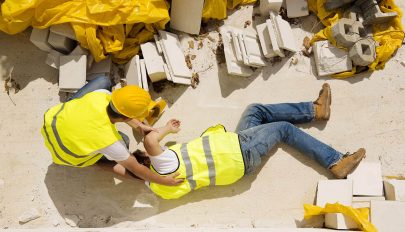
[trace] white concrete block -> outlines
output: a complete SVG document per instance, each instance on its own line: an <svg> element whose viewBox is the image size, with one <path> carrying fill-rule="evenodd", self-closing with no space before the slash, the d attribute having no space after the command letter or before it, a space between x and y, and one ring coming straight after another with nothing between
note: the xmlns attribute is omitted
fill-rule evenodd
<svg viewBox="0 0 405 232"><path fill-rule="evenodd" d="M354 196L352 200L352 207L357 208L366 208L364 207L370 208L370 202L373 200L380 200L384 201L385 199L385 197L383 196L374 197L366 196Z"/></svg>
<svg viewBox="0 0 405 232"><path fill-rule="evenodd" d="M141 77L142 87L144 90L149 91L147 76L145 63L144 59L140 59L140 65Z"/></svg>
<svg viewBox="0 0 405 232"><path fill-rule="evenodd" d="M49 28L43 29L33 28L30 37L30 41L37 47L43 51L50 52L55 49L48 43L49 32L50 34Z"/></svg>
<svg viewBox="0 0 405 232"><path fill-rule="evenodd" d="M59 51L53 50L49 52L46 58L45 63L50 66L56 69L59 69L60 60L60 56L63 56L64 54L57 52Z"/></svg>
<svg viewBox="0 0 405 232"><path fill-rule="evenodd" d="M250 66L249 63L249 62L246 50L245 45L243 38L243 34L241 33L239 33L237 37L238 37L238 40L241 54L242 54L243 63L248 66ZM238 52L236 51L235 51L236 53Z"/></svg>
<svg viewBox="0 0 405 232"><path fill-rule="evenodd" d="M145 63L147 72L152 82L156 82L167 78L164 70L164 63L163 58L159 53L157 48L156 43L150 42L142 44L141 43L141 48Z"/></svg>
<svg viewBox="0 0 405 232"><path fill-rule="evenodd" d="M245 50L247 55L248 61L250 66L258 67L262 67L266 66L266 65L263 54L260 48L260 46L257 35L256 34L248 33L244 33L243 36L243 41L245 46Z"/></svg>
<svg viewBox="0 0 405 232"><path fill-rule="evenodd" d="M154 34L154 39L157 47L158 53L163 55L162 47L161 42L158 35Z"/></svg>
<svg viewBox="0 0 405 232"><path fill-rule="evenodd" d="M134 57L126 64L124 69L125 73L126 80L128 85L135 85L140 87L143 88L142 83L142 77L140 64L140 60L138 55L137 55Z"/></svg>
<svg viewBox="0 0 405 232"><path fill-rule="evenodd" d="M48 43L57 50L62 53L67 54L71 52L75 47L76 46L76 42L73 40L63 36L50 32L49 35L48 39Z"/></svg>
<svg viewBox="0 0 405 232"><path fill-rule="evenodd" d="M292 30L290 25L287 21L283 20L281 16L280 15L276 15L274 12L270 12L270 19L272 20L274 27L276 30L277 41L279 46L284 49L294 52L298 51L298 48L296 44Z"/></svg>
<svg viewBox="0 0 405 232"><path fill-rule="evenodd" d="M70 23L64 23L62 24L53 25L50 27L50 31L56 34L69 38L73 40L77 40L76 37L75 33Z"/></svg>
<svg viewBox="0 0 405 232"><path fill-rule="evenodd" d="M405 225L405 202L393 201L371 201L371 223L376 227L379 232L400 232L404 231Z"/></svg>
<svg viewBox="0 0 405 232"><path fill-rule="evenodd" d="M271 42L273 49L273 50L277 55L281 57L285 57L284 53L280 47L279 46L277 36L278 38L277 33L278 33L272 21L273 20L267 19L266 22L269 34L270 40L271 38Z"/></svg>
<svg viewBox="0 0 405 232"><path fill-rule="evenodd" d="M237 61L236 54L234 47L231 40L231 33L229 32L229 28L225 27L221 27L220 30L220 34L221 32L224 47L224 51L226 60L226 63L228 74L247 77L251 75L252 75L253 71L248 67L242 64L241 64Z"/></svg>
<svg viewBox="0 0 405 232"><path fill-rule="evenodd" d="M352 70L352 63L350 59L346 50L340 49L336 47L326 40L320 41L314 43L313 47L314 55L314 59L316 64L318 76L325 76L333 74Z"/></svg>
<svg viewBox="0 0 405 232"><path fill-rule="evenodd" d="M384 183L385 196L387 200L401 201L405 201L405 180L397 180L393 179L391 180L385 180Z"/></svg>
<svg viewBox="0 0 405 232"><path fill-rule="evenodd" d="M287 17L289 18L293 18L305 16L309 15L308 4L307 0L286 0L287 13Z"/></svg>
<svg viewBox="0 0 405 232"><path fill-rule="evenodd" d="M200 30L201 22L204 0L172 0L171 4L170 23L170 27L177 30L192 34L199 34Z"/></svg>
<svg viewBox="0 0 405 232"><path fill-rule="evenodd" d="M112 62L110 57L109 57L106 59L102 60L98 62L93 62L90 69L87 72L87 74L104 73L109 73L111 72Z"/></svg>
<svg viewBox="0 0 405 232"><path fill-rule="evenodd" d="M378 162L362 161L358 166L352 173L347 176L347 179L353 180L353 195L366 196L383 196L383 184L381 168L381 164Z"/></svg>
<svg viewBox="0 0 405 232"><path fill-rule="evenodd" d="M320 180L318 183L317 195L316 204L317 206L324 207L326 203L334 204L338 202L343 205L351 206L352 202L352 188L353 182L350 180Z"/></svg>
<svg viewBox="0 0 405 232"><path fill-rule="evenodd" d="M191 85L191 79L187 78L177 77L178 76L173 76L172 79L173 83L187 85Z"/></svg>
<svg viewBox="0 0 405 232"><path fill-rule="evenodd" d="M351 218L341 213L329 213L325 214L325 226L326 228L337 229L345 229L343 230L350 229L355 229L359 228L359 227L355 221Z"/></svg>
<svg viewBox="0 0 405 232"><path fill-rule="evenodd" d="M79 89L85 85L86 77L86 73L87 59L85 55L79 56L60 56L59 80L59 85L60 91L64 91L69 92L74 91Z"/></svg>
<svg viewBox="0 0 405 232"><path fill-rule="evenodd" d="M89 55L89 51L86 49L81 47L80 44L77 44L77 45L69 55L87 55L85 56Z"/></svg>
<svg viewBox="0 0 405 232"><path fill-rule="evenodd" d="M159 29L160 40L162 44L162 48L163 52L167 58L166 62L169 67L169 70L171 70L173 75L182 77L187 78L191 78L192 74L187 66L183 52L177 35L175 34L160 30Z"/></svg>
<svg viewBox="0 0 405 232"><path fill-rule="evenodd" d="M173 79L171 75L170 71L167 64L165 62L164 66L164 70L166 75L167 80L172 81Z"/></svg>
<svg viewBox="0 0 405 232"><path fill-rule="evenodd" d="M240 42L238 37L238 33L233 30L231 32L232 38L232 42L236 57L237 61L242 62L243 62L242 50L241 49Z"/></svg>
<svg viewBox="0 0 405 232"><path fill-rule="evenodd" d="M277 12L279 12L280 9L282 5L283 1L284 0L260 0L260 12L262 16L268 16L270 10Z"/></svg>
<svg viewBox="0 0 405 232"><path fill-rule="evenodd" d="M263 54L266 58L269 58L277 56L277 55L274 51L272 46L270 37L266 23L262 23L264 24L257 25L256 29L257 31L261 47Z"/></svg>

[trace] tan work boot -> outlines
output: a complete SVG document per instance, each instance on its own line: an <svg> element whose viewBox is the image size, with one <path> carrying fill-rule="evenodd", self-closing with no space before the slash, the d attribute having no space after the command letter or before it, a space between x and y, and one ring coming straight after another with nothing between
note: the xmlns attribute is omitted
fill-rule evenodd
<svg viewBox="0 0 405 232"><path fill-rule="evenodd" d="M330 116L331 93L331 91L330 87L328 83L324 83L320 92L318 98L314 103L315 116L315 120L329 120Z"/></svg>
<svg viewBox="0 0 405 232"><path fill-rule="evenodd" d="M350 174L352 170L354 170L360 162L365 156L365 152L366 152L364 148L359 148L355 153L345 156L335 165L330 168L330 170L334 175L336 178L341 179L346 178L348 174Z"/></svg>

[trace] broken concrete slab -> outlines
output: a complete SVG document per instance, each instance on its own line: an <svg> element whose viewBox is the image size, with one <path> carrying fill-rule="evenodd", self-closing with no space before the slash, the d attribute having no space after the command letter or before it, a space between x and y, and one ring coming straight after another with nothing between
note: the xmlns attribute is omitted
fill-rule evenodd
<svg viewBox="0 0 405 232"><path fill-rule="evenodd" d="M253 71L248 67L244 65L239 63L236 57L236 53L233 45L231 40L231 36L230 29L225 26L224 26L220 28L220 34L221 32L224 47L224 51L226 63L228 74L247 77L252 75Z"/></svg>
<svg viewBox="0 0 405 232"><path fill-rule="evenodd" d="M371 223L373 223L379 232L386 232L403 231L405 227L405 202L393 201L371 201Z"/></svg>
<svg viewBox="0 0 405 232"><path fill-rule="evenodd" d="M190 34L194 34L198 35L200 31L201 22L204 0L192 0L194 1L186 0L172 0L171 4L170 19L170 27L176 30L182 31Z"/></svg>
<svg viewBox="0 0 405 232"><path fill-rule="evenodd" d="M314 43L313 47L314 53L314 58L317 70L318 76L326 76L338 73L352 70L352 63L350 59L346 50L340 49L333 45L327 40L322 40L324 41L319 41Z"/></svg>
<svg viewBox="0 0 405 232"><path fill-rule="evenodd" d="M279 47L294 52L298 51L298 48L296 44L292 30L290 25L287 21L283 20L281 16L280 15L276 15L274 12L270 12L270 17L277 32L276 31L277 40Z"/></svg>
<svg viewBox="0 0 405 232"><path fill-rule="evenodd" d="M368 25L380 23L385 23L391 20L397 16L397 12L389 12L383 13L380 8L378 4L379 1L375 0L357 0L356 3L362 10L364 17L364 25Z"/></svg>
<svg viewBox="0 0 405 232"><path fill-rule="evenodd" d="M57 52L59 51L53 50L49 52L46 58L45 63L50 66L56 69L59 69L60 63L60 56L63 56L64 54Z"/></svg>
<svg viewBox="0 0 405 232"><path fill-rule="evenodd" d="M271 42L273 49L273 50L277 55L281 57L285 57L284 53L280 47L279 46L278 41L277 37L278 39L277 33L278 33L271 19L267 19L266 22L269 34L270 40L271 38Z"/></svg>
<svg viewBox="0 0 405 232"><path fill-rule="evenodd" d="M165 62L164 65L164 69L166 76L167 80L172 81L173 81L173 79L167 64Z"/></svg>
<svg viewBox="0 0 405 232"><path fill-rule="evenodd" d="M243 34L241 33L240 32L237 36L239 44L241 55L242 53L243 62L245 65L250 66L249 63L249 62L246 50L245 45L243 38ZM236 54L237 52L235 48Z"/></svg>
<svg viewBox="0 0 405 232"><path fill-rule="evenodd" d="M288 18L292 18L301 17L309 15L308 4L307 0L286 0L287 16Z"/></svg>
<svg viewBox="0 0 405 232"><path fill-rule="evenodd" d="M405 180L397 180L391 179L393 180L384 180L384 185L385 195L387 200L400 201L405 201Z"/></svg>
<svg viewBox="0 0 405 232"><path fill-rule="evenodd" d="M243 58L241 46L241 42L239 40L238 33L233 30L230 32L232 36L232 40L233 46L235 53L237 61L242 62L244 61Z"/></svg>
<svg viewBox="0 0 405 232"><path fill-rule="evenodd" d="M149 91L148 82L147 76L145 63L144 59L140 59L140 67L141 75L142 87L144 90Z"/></svg>
<svg viewBox="0 0 405 232"><path fill-rule="evenodd" d="M332 34L336 41L338 45L340 45L344 47L349 48L355 44L360 38L365 36L365 30L363 24L358 21L356 21L352 19L344 18L340 18L339 21L332 26Z"/></svg>
<svg viewBox="0 0 405 232"><path fill-rule="evenodd" d="M350 48L349 52L349 56L353 62L353 64L360 66L366 66L370 64L375 60L376 56L375 41L371 38L363 38L365 39L360 39Z"/></svg>
<svg viewBox="0 0 405 232"><path fill-rule="evenodd" d="M364 196L383 196L383 182L382 177L381 166L380 162L362 161L358 166L352 173L347 176L347 179L353 180L353 195Z"/></svg>
<svg viewBox="0 0 405 232"><path fill-rule="evenodd" d="M260 0L260 12L262 16L269 16L269 11L272 11L279 12L280 9L282 5L283 1L284 0Z"/></svg>
<svg viewBox="0 0 405 232"><path fill-rule="evenodd" d="M64 24L59 24L53 25L50 27L50 31L54 33L77 41L75 33L70 23L62 23Z"/></svg>
<svg viewBox="0 0 405 232"><path fill-rule="evenodd" d="M348 216L343 215L345 214L339 213L326 213L325 216L325 227L327 228L343 230L352 229L358 229L359 227L357 223L351 218Z"/></svg>
<svg viewBox="0 0 405 232"><path fill-rule="evenodd" d="M154 34L154 38L158 52L159 54L163 55L163 52L161 42L158 35Z"/></svg>
<svg viewBox="0 0 405 232"><path fill-rule="evenodd" d="M142 77L140 63L139 55L137 55L131 59L125 66L124 68L125 76L127 83L127 85L134 85L138 86L142 88Z"/></svg>
<svg viewBox="0 0 405 232"><path fill-rule="evenodd" d="M47 28L43 29L33 28L30 37L30 41L37 47L41 50L46 52L50 52L53 50L54 50L51 44L50 45L48 41L50 30L49 32L49 28Z"/></svg>
<svg viewBox="0 0 405 232"><path fill-rule="evenodd" d="M274 51L272 46L270 37L266 23L264 23L256 26L256 28L260 43L263 54L266 58L271 58L277 56L277 55Z"/></svg>
<svg viewBox="0 0 405 232"><path fill-rule="evenodd" d="M164 69L164 64L163 57L159 54L158 49L156 43L150 42L142 44L141 43L141 48L145 63L147 72L152 82L155 82L166 79L166 75Z"/></svg>
<svg viewBox="0 0 405 232"><path fill-rule="evenodd" d="M192 78L192 73L188 68L185 59L184 54L181 48L178 36L175 34L160 30L159 31L160 39L162 46L163 53L165 54L166 62L169 68L173 75L186 78Z"/></svg>
<svg viewBox="0 0 405 232"><path fill-rule="evenodd" d="M345 5L354 1L357 1L355 0L326 0L325 4L324 5L325 9L329 11L339 8Z"/></svg>
<svg viewBox="0 0 405 232"><path fill-rule="evenodd" d="M49 35L48 39L48 43L58 51L64 54L68 54L69 53L75 48L76 44L77 43L73 40L63 36L50 32Z"/></svg>
<svg viewBox="0 0 405 232"><path fill-rule="evenodd" d="M246 58L247 56L249 66L258 67L262 67L266 66L266 62L265 62L263 54L260 48L260 46L257 35L253 33L248 33L246 32L242 34L242 35L244 47L244 52L246 52Z"/></svg>
<svg viewBox="0 0 405 232"><path fill-rule="evenodd" d="M86 80L86 76L87 58L85 55L76 56L72 56L60 56L59 79L59 87L60 91L73 92L79 89L85 85Z"/></svg>
<svg viewBox="0 0 405 232"><path fill-rule="evenodd" d="M350 180L320 180L318 183L317 196L316 201L316 205L321 207L325 207L326 203L332 204L337 202L343 205L350 206L352 203L352 188L353 182Z"/></svg>

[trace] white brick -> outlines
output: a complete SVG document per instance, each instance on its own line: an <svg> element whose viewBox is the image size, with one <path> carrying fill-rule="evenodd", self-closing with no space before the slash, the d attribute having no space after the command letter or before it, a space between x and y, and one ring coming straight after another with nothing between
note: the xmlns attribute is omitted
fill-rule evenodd
<svg viewBox="0 0 405 232"><path fill-rule="evenodd" d="M53 25L50 27L50 31L56 34L69 38L73 40L77 40L76 37L75 33L70 23L64 23L62 24Z"/></svg>
<svg viewBox="0 0 405 232"><path fill-rule="evenodd" d="M57 52L59 51L53 50L49 52L46 58L45 63L50 66L56 69L59 69L60 60L60 56L63 56L64 54Z"/></svg>
<svg viewBox="0 0 405 232"><path fill-rule="evenodd" d="M141 80L142 82L142 88L147 91L149 91L147 76L146 71L145 61L142 58L140 61Z"/></svg>
<svg viewBox="0 0 405 232"><path fill-rule="evenodd" d="M346 50L340 49L331 44L328 40L319 41L314 43L313 47L314 55L314 59L316 64L318 76L326 76L338 73L352 70L352 63L350 59Z"/></svg>
<svg viewBox="0 0 405 232"><path fill-rule="evenodd" d="M282 48L293 52L299 51L298 50L292 30L290 25L287 21L283 20L281 16L273 12L270 12L270 19L272 20L275 30L276 28L277 33L276 33L278 45Z"/></svg>
<svg viewBox="0 0 405 232"><path fill-rule="evenodd" d="M260 43L263 53L263 55L267 58L269 58L277 56L277 55L274 51L272 46L270 37L266 23L262 23L264 24L257 25L256 29L257 31Z"/></svg>
<svg viewBox="0 0 405 232"><path fill-rule="evenodd" d="M309 15L308 4L307 0L286 0L287 13L287 17L292 18L300 17Z"/></svg>
<svg viewBox="0 0 405 232"><path fill-rule="evenodd" d="M353 195L366 196L383 196L383 185L381 169L381 164L378 162L372 162L362 161L358 166L352 173L347 176L347 178L353 180Z"/></svg>
<svg viewBox="0 0 405 232"><path fill-rule="evenodd" d="M201 21L203 8L204 0L172 0L171 4L170 23L170 27L177 30L192 34L199 34L200 30Z"/></svg>
<svg viewBox="0 0 405 232"><path fill-rule="evenodd" d="M366 208L364 207L370 208L370 202L373 200L380 200L384 201L385 199L385 197L383 196L374 197L364 196L356 196L358 197L353 197L352 202L352 207L357 208Z"/></svg>
<svg viewBox="0 0 405 232"><path fill-rule="evenodd" d="M138 86L142 88L142 76L141 72L139 56L137 55L131 59L125 66L124 71L125 69L125 74L126 80L128 85L134 85Z"/></svg>
<svg viewBox="0 0 405 232"><path fill-rule="evenodd" d="M242 62L243 62L242 50L241 49L240 42L238 36L238 32L235 32L233 29L231 32L232 38L232 42L236 57L237 61Z"/></svg>
<svg viewBox="0 0 405 232"><path fill-rule="evenodd" d="M48 41L50 45L60 52L66 54L70 53L75 47L76 43L75 41L66 37L50 32L49 35Z"/></svg>
<svg viewBox="0 0 405 232"><path fill-rule="evenodd" d="M248 61L250 66L258 67L262 67L266 66L266 65L263 54L260 48L260 46L257 35L256 34L248 33L244 33L243 36L243 41L245 46L245 50L247 55Z"/></svg>
<svg viewBox="0 0 405 232"><path fill-rule="evenodd" d="M243 38L243 34L241 33L239 33L237 37L238 39L240 50L240 51L242 55L243 63L248 66L249 66L249 62L246 50L245 45ZM235 52L237 53L236 49Z"/></svg>
<svg viewBox="0 0 405 232"><path fill-rule="evenodd" d="M50 34L49 28L43 29L33 28L30 37L30 41L37 47L43 51L50 52L54 49L53 48L48 42L49 32Z"/></svg>
<svg viewBox="0 0 405 232"><path fill-rule="evenodd" d="M187 78L177 77L178 76L173 76L172 79L173 83L188 85L191 85L191 79Z"/></svg>
<svg viewBox="0 0 405 232"><path fill-rule="evenodd" d="M167 64L165 62L164 66L164 70L166 75L167 80L172 81L173 81L173 79Z"/></svg>
<svg viewBox="0 0 405 232"><path fill-rule="evenodd" d="M394 180L386 180L384 181L384 185L385 195L387 200L401 201L405 201L405 180L396 180L392 179Z"/></svg>
<svg viewBox="0 0 405 232"><path fill-rule="evenodd" d="M141 43L141 48L145 63L147 72L152 82L156 82L167 78L164 70L164 62L162 57L159 53L157 48L156 43L150 42L142 44Z"/></svg>
<svg viewBox="0 0 405 232"><path fill-rule="evenodd" d="M352 202L352 184L353 184L351 180L320 180L318 183L316 205L321 207L325 207L325 204L328 203L333 204L337 202L343 205L351 206Z"/></svg>
<svg viewBox="0 0 405 232"><path fill-rule="evenodd" d="M59 80L59 87L61 91L71 92L79 89L85 85L86 77L86 69L87 63L85 54L80 56L60 56Z"/></svg>
<svg viewBox="0 0 405 232"><path fill-rule="evenodd" d="M252 75L253 71L248 67L244 65L239 63L237 60L235 50L231 40L231 34L226 26L224 26L220 28L220 32L222 36L226 61L227 71L229 74L234 75L247 77L251 75Z"/></svg>
<svg viewBox="0 0 405 232"><path fill-rule="evenodd" d="M262 16L268 16L270 10L277 12L279 12L280 9L283 2L283 0L260 0L260 12Z"/></svg>
<svg viewBox="0 0 405 232"><path fill-rule="evenodd" d="M87 55L85 56L89 55L89 51L88 50L83 48L78 44L69 55Z"/></svg>
<svg viewBox="0 0 405 232"><path fill-rule="evenodd" d="M329 213L325 214L325 227L333 229L355 229L359 228L359 227L355 221L349 217L341 213Z"/></svg>
<svg viewBox="0 0 405 232"><path fill-rule="evenodd" d="M271 38L271 43L273 47L274 52L279 56L281 57L285 57L284 53L280 47L277 41L277 33L278 33L272 21L273 20L267 19L266 22L269 34L270 40Z"/></svg>
<svg viewBox="0 0 405 232"><path fill-rule="evenodd" d="M163 55L162 47L161 42L158 36L159 35L154 34L154 38L158 51L159 54Z"/></svg>
<svg viewBox="0 0 405 232"><path fill-rule="evenodd" d="M163 52L167 58L166 62L173 74L173 75L182 77L186 78L190 78L192 77L192 73L191 72L187 66L183 52L181 49L180 43L177 35L175 34L160 30L159 32L160 36L160 40L162 44L162 48Z"/></svg>
<svg viewBox="0 0 405 232"><path fill-rule="evenodd" d="M377 228L379 232L397 232L404 231L405 225L405 202L393 201L371 201L371 223Z"/></svg>

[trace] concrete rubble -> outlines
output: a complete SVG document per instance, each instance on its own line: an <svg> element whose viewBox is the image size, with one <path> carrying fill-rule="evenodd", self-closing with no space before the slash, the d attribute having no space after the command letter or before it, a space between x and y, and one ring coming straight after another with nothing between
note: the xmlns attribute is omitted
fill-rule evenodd
<svg viewBox="0 0 405 232"><path fill-rule="evenodd" d="M33 220L37 219L41 217L41 213L35 208L30 208L30 209L23 213L18 219L19 223L23 224Z"/></svg>
<svg viewBox="0 0 405 232"><path fill-rule="evenodd" d="M340 49L333 45L329 41L325 40L323 41L319 41L314 43L313 47L315 64L316 64L317 72L318 76L326 76L338 73L352 70L352 63L346 50Z"/></svg>

